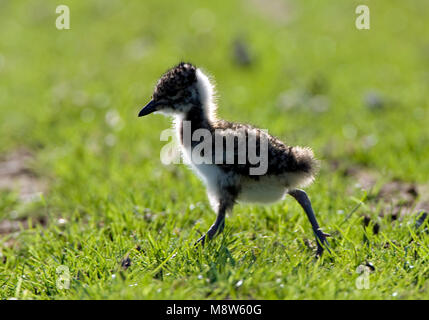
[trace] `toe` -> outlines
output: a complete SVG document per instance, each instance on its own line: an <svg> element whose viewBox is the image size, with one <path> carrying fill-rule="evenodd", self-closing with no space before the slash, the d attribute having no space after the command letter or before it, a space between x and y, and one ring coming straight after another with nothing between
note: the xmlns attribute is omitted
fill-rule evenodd
<svg viewBox="0 0 429 320"><path fill-rule="evenodd" d="M200 243L203 247L205 241L206 235L204 235L198 239L195 243L194 246L200 245Z"/></svg>

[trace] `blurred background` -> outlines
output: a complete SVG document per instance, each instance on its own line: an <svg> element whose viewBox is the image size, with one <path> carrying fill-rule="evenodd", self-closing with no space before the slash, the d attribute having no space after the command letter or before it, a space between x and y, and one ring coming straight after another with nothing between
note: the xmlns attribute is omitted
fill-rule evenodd
<svg viewBox="0 0 429 320"><path fill-rule="evenodd" d="M159 211L188 210L189 203L204 203L199 215L209 210L203 186L189 171L179 166L162 166L158 155L165 142L159 141L160 131L170 126L171 121L159 115L148 118L136 118L140 108L149 101L155 84L161 74L180 61L191 62L211 75L217 84L219 116L231 121L246 122L265 129L290 145L309 145L323 162L318 181L311 189L317 207L328 216L353 204L348 197L360 198L366 185L374 186L394 179L419 184L427 183L429 176L429 2L422 0L345 1L289 0L162 1L156 0L135 1L103 0L79 1L51 0L15 1L0 0L0 188L0 220L9 221L3 228L6 235L16 219L38 216L41 224L53 221L60 224L71 219L76 212L95 221L110 215L101 209L106 202L116 203L126 211L135 205L146 206ZM355 8L362 3L370 7L370 30L357 30ZM70 7L70 30L57 30L55 9L60 3ZM213 217L208 215L203 225L209 225ZM31 201L35 197L42 197L42 203Z"/></svg>
<svg viewBox="0 0 429 320"><path fill-rule="evenodd" d="M164 1L63 1L70 9L71 29L60 31L55 28L57 1L2 1L0 5L0 148L2 152L24 145L34 148L55 148L56 153L67 153L78 147L87 156L101 153L105 158L117 153L124 153L136 162L151 159L152 165L159 166L152 159L160 154L159 131L170 123L159 115L148 119L136 119L136 113L149 99L157 79L165 70L182 60L192 62L213 76L217 83L220 116L231 120L249 122L264 128L293 144L310 144L320 158L338 158L388 169L398 176L425 181L429 176L427 120L428 114L429 50L426 1L410 1L406 4L400 1L327 1L323 2L282 0L217 1L213 3ZM368 4L371 11L371 30L357 30L355 26L355 7L360 4Z"/></svg>

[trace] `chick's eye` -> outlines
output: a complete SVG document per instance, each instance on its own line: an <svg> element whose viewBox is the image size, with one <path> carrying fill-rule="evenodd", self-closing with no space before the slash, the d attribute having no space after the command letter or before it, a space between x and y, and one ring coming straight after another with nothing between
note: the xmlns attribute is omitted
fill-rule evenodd
<svg viewBox="0 0 429 320"><path fill-rule="evenodd" d="M166 91L166 95L173 96L175 96L177 93L177 91L173 89L169 89Z"/></svg>
<svg viewBox="0 0 429 320"><path fill-rule="evenodd" d="M183 95L183 92L181 91L175 91L170 94L170 99L175 100L182 99Z"/></svg>

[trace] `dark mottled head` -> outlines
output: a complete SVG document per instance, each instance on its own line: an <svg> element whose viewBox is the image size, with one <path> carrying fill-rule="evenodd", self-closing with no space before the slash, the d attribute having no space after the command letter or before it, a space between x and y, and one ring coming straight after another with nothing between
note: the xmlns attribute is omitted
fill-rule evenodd
<svg viewBox="0 0 429 320"><path fill-rule="evenodd" d="M212 93L207 91L207 87L208 79L196 67L189 63L182 63L169 70L161 77L156 86L151 101L140 111L139 116L144 116L153 112L158 111L167 114L183 114L197 108L201 109L207 100L206 97Z"/></svg>

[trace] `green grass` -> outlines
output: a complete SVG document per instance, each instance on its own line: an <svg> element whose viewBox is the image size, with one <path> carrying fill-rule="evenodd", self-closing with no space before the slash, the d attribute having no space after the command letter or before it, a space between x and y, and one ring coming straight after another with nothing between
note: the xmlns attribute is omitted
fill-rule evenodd
<svg viewBox="0 0 429 320"><path fill-rule="evenodd" d="M19 201L18 191L0 191L0 221L22 221L22 229L0 235L0 297L24 299L226 299L427 299L429 270L427 265L429 236L414 229L415 215L407 215L399 221L377 217L380 210L389 211L390 207L375 203L374 194L386 183L395 179L426 185L429 178L429 110L429 26L427 1L283 1L289 13L280 21L254 4L259 1L106 1L61 1L71 9L71 30L58 31L55 27L57 1L3 1L0 6L0 157L23 147L34 154L30 170L49 185L42 198L30 203ZM170 126L170 121L158 115L142 119L137 118L138 109L149 100L154 85L160 74L180 60L191 61L214 76L218 85L220 116L233 121L248 122L268 130L291 145L310 145L323 163L317 181L307 189L322 227L335 236L331 240L332 254L317 260L306 239L314 244L310 226L301 208L290 199L270 206L238 205L226 221L226 232L202 250L195 250L192 244L214 221L202 183L183 165L162 166L158 155L165 142L158 141L160 132ZM255 60L250 67L238 67L231 58L232 43L238 37L245 39ZM349 167L362 167L376 173L377 181L373 190L361 190L352 176L343 175ZM355 27L355 7L367 3L371 11L371 30L359 32ZM369 289L357 289L358 266L370 261L376 268L369 276ZM61 290L57 285L59 265L70 269L70 288ZM377 235L362 226L362 214L371 215L382 227ZM384 101L384 108L369 108L364 100L368 92L376 92ZM319 95L328 101L328 109L316 113L310 108ZM299 96L293 108L285 108L280 96ZM127 256L132 263L126 270L120 264Z"/></svg>

